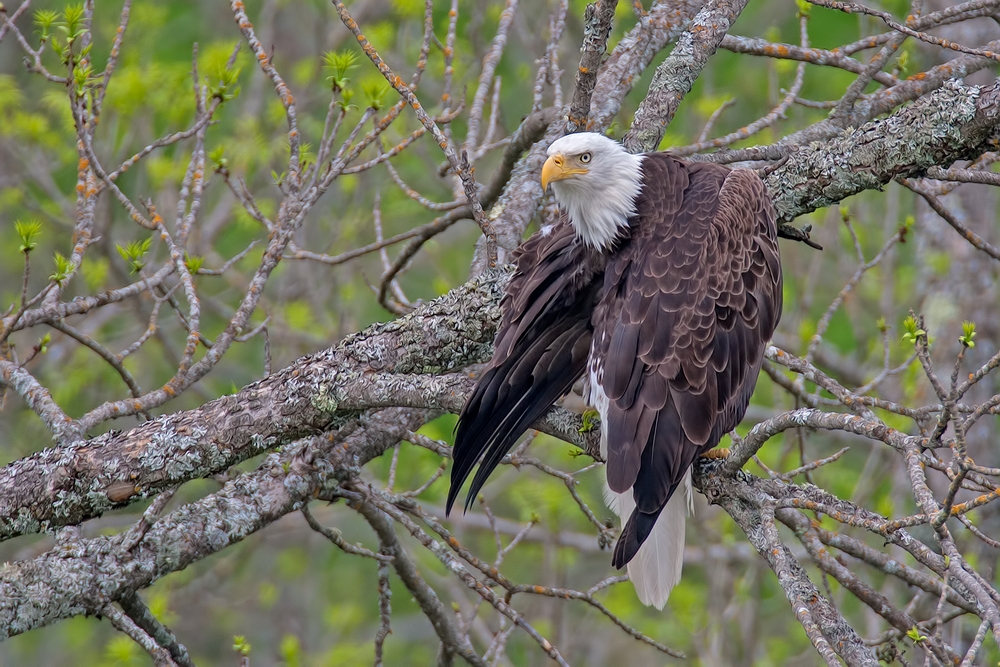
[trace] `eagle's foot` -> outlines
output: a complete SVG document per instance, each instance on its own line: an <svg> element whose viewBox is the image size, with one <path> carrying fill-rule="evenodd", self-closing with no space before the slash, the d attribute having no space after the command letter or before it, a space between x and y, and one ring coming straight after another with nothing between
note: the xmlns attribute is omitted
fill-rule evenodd
<svg viewBox="0 0 1000 667"><path fill-rule="evenodd" d="M715 448L701 454L701 457L710 460L721 460L726 459L730 453L730 448Z"/></svg>

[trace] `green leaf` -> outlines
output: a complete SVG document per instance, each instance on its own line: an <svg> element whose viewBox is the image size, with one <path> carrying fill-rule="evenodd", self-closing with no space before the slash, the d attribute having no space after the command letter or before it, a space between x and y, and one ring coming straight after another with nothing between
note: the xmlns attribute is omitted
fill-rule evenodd
<svg viewBox="0 0 1000 667"><path fill-rule="evenodd" d="M905 77L909 70L909 52L906 50L902 50L897 60L896 67L899 73L899 75Z"/></svg>
<svg viewBox="0 0 1000 667"><path fill-rule="evenodd" d="M378 112L385 104L385 97L389 89L388 84L383 81L373 81L363 85L363 91L366 97L366 106Z"/></svg>
<svg viewBox="0 0 1000 667"><path fill-rule="evenodd" d="M345 112L351 108L356 106L350 103L354 95L354 91L349 89L345 89L341 91L340 99L337 102L338 106Z"/></svg>
<svg viewBox="0 0 1000 667"><path fill-rule="evenodd" d="M279 648L283 663L288 667L300 667L301 663L301 645L299 640L295 635L287 634L281 640Z"/></svg>
<svg viewBox="0 0 1000 667"><path fill-rule="evenodd" d="M15 221L15 229L20 239L21 243L19 247L19 252L23 253L27 253L33 250L37 247L37 239L41 230L41 223L37 221Z"/></svg>
<svg viewBox="0 0 1000 667"><path fill-rule="evenodd" d="M583 433L587 433L593 430L598 423L599 415L598 411L593 409L589 409L582 413L582 425L578 432Z"/></svg>
<svg viewBox="0 0 1000 667"><path fill-rule="evenodd" d="M99 77L93 76L93 68L88 62L86 65L73 67L73 77L76 89L76 93L78 97L82 96L86 88L91 87L99 81Z"/></svg>
<svg viewBox="0 0 1000 667"><path fill-rule="evenodd" d="M185 264L191 274L197 274L204 262L204 257L198 256L192 256L185 252Z"/></svg>
<svg viewBox="0 0 1000 667"><path fill-rule="evenodd" d="M348 72L357 66L358 56L355 52L345 50L337 52L329 51L323 55L323 69L330 73L326 80L331 84L332 91L341 91L345 89L350 80L347 76Z"/></svg>
<svg viewBox="0 0 1000 667"><path fill-rule="evenodd" d="M967 348L971 348L975 347L975 343L973 340L977 334L976 331L976 326L974 322L968 321L963 321L962 325L963 333L959 338L960 343Z"/></svg>
<svg viewBox="0 0 1000 667"><path fill-rule="evenodd" d="M130 267L131 273L137 273L145 267L144 257L151 247L151 238L147 238L141 241L133 241L124 246L120 244L116 244L116 248L119 254L126 262Z"/></svg>
<svg viewBox="0 0 1000 667"><path fill-rule="evenodd" d="M75 264L61 254L57 250L54 254L55 271L49 276L49 280L56 283L61 287L75 269Z"/></svg>
<svg viewBox="0 0 1000 667"><path fill-rule="evenodd" d="M51 36L50 43L54 52L58 55L63 62L67 61L66 60L66 46L55 36Z"/></svg>
<svg viewBox="0 0 1000 667"><path fill-rule="evenodd" d="M919 337L926 336L926 331L917 327L917 319L911 315L906 317L903 322L904 332L901 338L904 341L916 344Z"/></svg>
<svg viewBox="0 0 1000 667"><path fill-rule="evenodd" d="M82 31L84 12L83 4L68 5L64 11L64 17L65 25L62 26L69 35L70 39L74 39L80 35Z"/></svg>
<svg viewBox="0 0 1000 667"><path fill-rule="evenodd" d="M34 20L43 41L47 39L52 27L58 22L59 18L58 13L51 10L37 10L34 16Z"/></svg>
<svg viewBox="0 0 1000 667"><path fill-rule="evenodd" d="M213 75L218 79L214 86L209 83L209 97L218 98L222 103L233 99L239 95L241 89L237 84L241 72L241 68L235 67L229 67L227 62L226 66L219 67Z"/></svg>
<svg viewBox="0 0 1000 667"><path fill-rule="evenodd" d="M208 156L211 161L215 164L217 169L226 169L228 166L228 160L224 157L225 150L225 146L220 146L210 151Z"/></svg>
<svg viewBox="0 0 1000 667"><path fill-rule="evenodd" d="M243 656L249 656L251 649L251 645L246 640L245 636L239 635L233 636L233 650Z"/></svg>

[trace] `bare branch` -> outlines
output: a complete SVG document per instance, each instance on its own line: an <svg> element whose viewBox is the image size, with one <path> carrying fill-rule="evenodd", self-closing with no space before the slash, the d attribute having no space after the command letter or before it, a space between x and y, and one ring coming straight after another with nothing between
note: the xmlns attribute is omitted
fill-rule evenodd
<svg viewBox="0 0 1000 667"><path fill-rule="evenodd" d="M576 86L568 114L568 133L590 129L589 116L593 91L597 81L598 69L605 53L618 0L599 0L597 4L589 4L586 11L584 37L576 80Z"/></svg>
<svg viewBox="0 0 1000 667"><path fill-rule="evenodd" d="M725 35L747 4L747 0L709 0L694 19L691 25L680 38L671 53L657 69L647 95L636 111L632 126L623 139L624 146L631 152L636 153L654 150L658 147L667 126L673 118L684 96L689 92L708 60L715 52Z"/></svg>

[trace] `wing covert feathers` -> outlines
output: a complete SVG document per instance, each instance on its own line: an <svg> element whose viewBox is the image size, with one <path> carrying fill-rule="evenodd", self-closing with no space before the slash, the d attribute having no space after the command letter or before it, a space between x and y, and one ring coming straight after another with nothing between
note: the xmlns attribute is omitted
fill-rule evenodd
<svg viewBox="0 0 1000 667"><path fill-rule="evenodd" d="M631 491L635 504L616 546L613 564L619 568L631 561L654 529L666 504L698 455L714 446L741 421L755 385L765 347L781 314L781 278L774 211L757 173L707 164L688 163L657 153L643 161L644 181L638 214L632 225L630 242L608 260L602 297L595 308L593 357L601 366L602 386L609 399L607 414L602 416L608 439L607 473L609 488L616 493Z"/></svg>

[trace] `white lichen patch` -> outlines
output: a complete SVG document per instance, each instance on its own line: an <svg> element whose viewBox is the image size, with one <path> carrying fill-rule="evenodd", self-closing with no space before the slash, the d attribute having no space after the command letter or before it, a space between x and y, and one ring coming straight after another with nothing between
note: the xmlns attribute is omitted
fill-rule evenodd
<svg viewBox="0 0 1000 667"><path fill-rule="evenodd" d="M310 402L313 408L327 414L333 414L338 410L339 402L330 389L330 385L322 384L312 397Z"/></svg>

